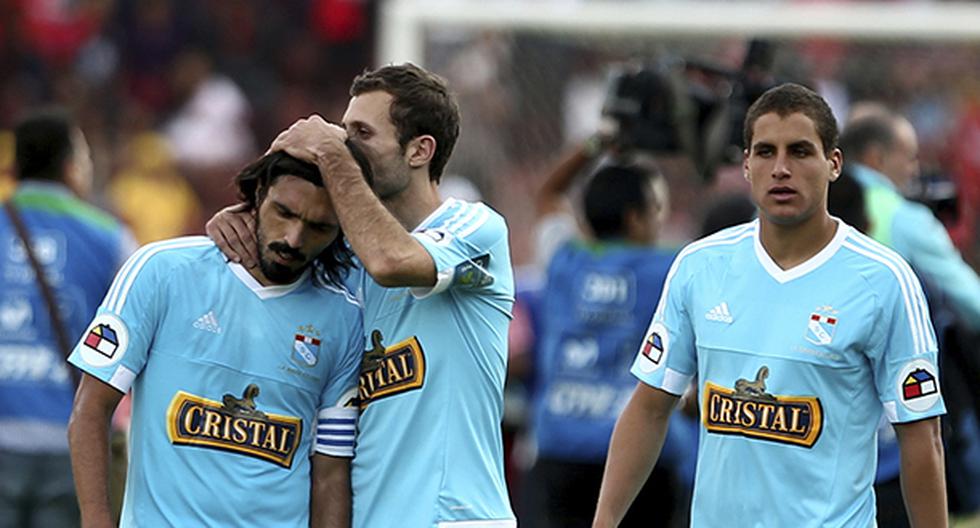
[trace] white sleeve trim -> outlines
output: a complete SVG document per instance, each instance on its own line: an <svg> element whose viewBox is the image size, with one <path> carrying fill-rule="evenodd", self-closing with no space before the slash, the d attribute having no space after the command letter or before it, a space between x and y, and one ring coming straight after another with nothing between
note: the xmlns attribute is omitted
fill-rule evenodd
<svg viewBox="0 0 980 528"><path fill-rule="evenodd" d="M884 413L886 417L890 423L898 423L899 420L897 410L897 405L895 401L883 402Z"/></svg>
<svg viewBox="0 0 980 528"><path fill-rule="evenodd" d="M665 391L678 396L683 395L690 383L693 377L692 375L687 375L673 369L667 368L664 374L661 388Z"/></svg>
<svg viewBox="0 0 980 528"><path fill-rule="evenodd" d="M112 377L108 380L108 384L125 394L129 391L137 375L137 374L124 366L119 366L116 370Z"/></svg>
<svg viewBox="0 0 980 528"><path fill-rule="evenodd" d="M350 407L332 407L319 410L317 418L315 453L341 457L352 457L354 453L354 447L358 414L358 409Z"/></svg>
<svg viewBox="0 0 980 528"><path fill-rule="evenodd" d="M410 292L415 298L420 300L442 292L447 290L452 283L455 272L454 268L437 272L437 280L435 285L431 287L416 287L410 288Z"/></svg>
<svg viewBox="0 0 980 528"><path fill-rule="evenodd" d="M466 521L447 521L437 523L437 528L516 528L517 526L516 520L470 520Z"/></svg>

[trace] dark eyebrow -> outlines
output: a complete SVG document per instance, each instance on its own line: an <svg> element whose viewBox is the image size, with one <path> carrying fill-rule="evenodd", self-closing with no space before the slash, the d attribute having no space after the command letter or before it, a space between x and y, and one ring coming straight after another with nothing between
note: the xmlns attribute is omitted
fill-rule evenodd
<svg viewBox="0 0 980 528"><path fill-rule="evenodd" d="M760 150L765 148L770 149L775 147L771 143L765 142L760 141L752 145L751 151L756 152Z"/></svg>
<svg viewBox="0 0 980 528"><path fill-rule="evenodd" d="M277 201L273 200L272 202L275 207L281 212L300 219L309 226L319 229L324 229L339 228L339 224L337 224L326 222L315 222L304 219L298 214L285 205Z"/></svg>
<svg viewBox="0 0 980 528"><path fill-rule="evenodd" d="M354 120L343 124L345 128L350 127L363 127L373 131L374 129L368 123L358 120Z"/></svg>
<svg viewBox="0 0 980 528"><path fill-rule="evenodd" d="M789 145L790 148L798 148L803 147L816 152L817 147L814 143L808 140L800 140L795 142L794 142Z"/></svg>

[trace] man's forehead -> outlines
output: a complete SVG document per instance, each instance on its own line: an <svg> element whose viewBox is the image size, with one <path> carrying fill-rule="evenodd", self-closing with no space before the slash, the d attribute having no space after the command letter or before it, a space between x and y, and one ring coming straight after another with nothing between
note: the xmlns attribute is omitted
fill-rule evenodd
<svg viewBox="0 0 980 528"><path fill-rule="evenodd" d="M820 138L813 120L803 112L793 112L782 116L774 111L760 116L753 125L753 145L760 143L789 144L805 142L820 146Z"/></svg>
<svg viewBox="0 0 980 528"><path fill-rule="evenodd" d="M389 93L382 90L375 90L354 96L350 99L342 121L345 125L357 121L369 122L381 119L390 120L389 115L389 108L393 97Z"/></svg>

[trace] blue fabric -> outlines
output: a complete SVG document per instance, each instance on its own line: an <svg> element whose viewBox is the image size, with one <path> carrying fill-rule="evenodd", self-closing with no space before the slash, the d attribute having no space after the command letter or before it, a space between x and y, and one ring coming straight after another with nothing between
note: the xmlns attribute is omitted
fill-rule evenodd
<svg viewBox="0 0 980 528"><path fill-rule="evenodd" d="M0 448L17 452L67 452L66 431L74 390L64 359L65 351L60 350L49 317L49 312L19 238L6 214L0 214ZM59 184L27 181L20 184L13 198L32 241L32 245L58 300L68 338L74 340L83 332L122 261L133 248L132 238L122 225L107 215L73 196L67 188Z"/></svg>
<svg viewBox="0 0 980 528"><path fill-rule="evenodd" d="M362 351L363 328L359 304L343 290L315 282L308 272L291 285L262 287L241 265L227 263L212 241L203 237L187 237L146 245L123 266L96 315L70 357L70 362L121 391L133 390L130 456L121 526L305 526L309 523L310 457L315 450L353 448L356 386ZM342 445L314 446L316 437Z"/></svg>
<svg viewBox="0 0 980 528"><path fill-rule="evenodd" d="M433 259L439 283L433 289L383 288L364 273L356 282L358 295L364 305L367 355L361 378L362 413L352 473L354 499L353 522L354 527L400 526L431 527L446 521L513 520L504 477L501 425L507 354L507 332L514 300L514 286L505 219L485 205L449 199L412 233Z"/></svg>
<svg viewBox="0 0 980 528"><path fill-rule="evenodd" d="M889 221L891 230L891 241L882 241L905 259L923 278L928 280L947 297L952 306L964 323L975 330L980 330L980 278L964 261L952 242L945 228L926 206L901 198L900 204ZM899 192L888 178L861 164L853 164L852 169L855 177L863 188L885 190L900 198Z"/></svg>
<svg viewBox="0 0 980 528"><path fill-rule="evenodd" d="M615 422L636 386L636 380L629 374L629 368L653 313L673 257L672 253L651 248L621 244L587 244L572 240L557 250L549 265L539 316L541 320L535 365L536 380L532 404L532 426L538 454L551 459L599 463L604 461Z"/></svg>
<svg viewBox="0 0 980 528"><path fill-rule="evenodd" d="M631 371L643 382L678 395L696 375L698 381L702 419L692 517L692 526L723 526L735 519L756 519L756 526L845 527L874 525L875 430L883 409L890 422L908 422L943 414L946 410L939 391L935 338L920 285L908 265L893 252L840 222L834 239L813 258L789 270L779 269L759 242L757 220L693 243L680 252L670 271L661 301Z"/></svg>

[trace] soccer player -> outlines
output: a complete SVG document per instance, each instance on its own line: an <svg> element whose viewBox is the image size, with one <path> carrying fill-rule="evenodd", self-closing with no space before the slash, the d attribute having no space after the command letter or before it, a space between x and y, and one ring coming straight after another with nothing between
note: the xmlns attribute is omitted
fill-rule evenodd
<svg viewBox="0 0 980 528"><path fill-rule="evenodd" d="M838 176L843 158L836 145L838 127L825 100L802 86L786 83L767 92L750 107L745 122L744 172L761 215L757 221L727 229L685 247L671 267L663 295L631 371L641 380L614 431L594 526L615 526L658 457L667 419L676 400L693 378L697 378L702 422L691 526L750 526L865 527L874 525L875 430L882 411L895 426L902 451L902 478L911 521L915 527L944 527L947 522L943 458L938 416L945 411L939 389L935 339L919 282L903 259L827 213L828 184Z"/></svg>
<svg viewBox="0 0 980 528"><path fill-rule="evenodd" d="M202 237L179 238L143 246L123 267L69 361L84 371L68 431L73 467L84 526L110 526L106 487L106 435L109 419L121 397L132 388L134 393L129 465L121 526L348 526L350 517L349 459L352 455L356 416L356 384L362 349L361 313L355 300L340 285L350 257L317 168L276 152L250 165L236 178L242 198L257 211L258 266L250 270L226 260L210 239Z"/></svg>
<svg viewBox="0 0 980 528"><path fill-rule="evenodd" d="M353 278L354 288L363 304L366 351L359 386L361 412L355 457L352 464L353 526L505 528L516 526L504 481L501 425L506 364L506 337L515 294L505 220L484 204L440 199L437 187L459 131L459 111L443 80L412 64L403 64L366 72L354 80L342 130L315 116L299 121L277 139L272 148L318 164L345 233L365 272ZM237 242L245 221L227 213L210 222L209 231L222 246ZM371 163L374 177L371 187L344 147L347 140L362 148Z"/></svg>

